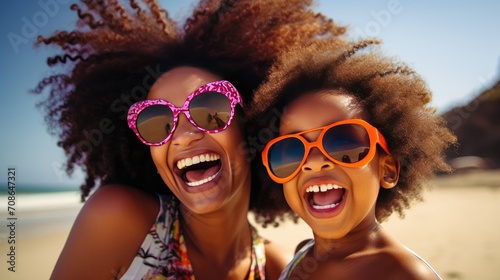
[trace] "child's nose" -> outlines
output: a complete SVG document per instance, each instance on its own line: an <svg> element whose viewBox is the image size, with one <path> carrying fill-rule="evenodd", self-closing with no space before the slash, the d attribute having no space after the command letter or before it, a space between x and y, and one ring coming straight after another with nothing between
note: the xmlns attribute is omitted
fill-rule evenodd
<svg viewBox="0 0 500 280"><path fill-rule="evenodd" d="M309 152L309 155L308 155L304 164L302 167L302 171L305 172L310 172L308 171L316 172L333 169L334 165L332 161L331 161L327 158L323 154L317 147L313 147Z"/></svg>

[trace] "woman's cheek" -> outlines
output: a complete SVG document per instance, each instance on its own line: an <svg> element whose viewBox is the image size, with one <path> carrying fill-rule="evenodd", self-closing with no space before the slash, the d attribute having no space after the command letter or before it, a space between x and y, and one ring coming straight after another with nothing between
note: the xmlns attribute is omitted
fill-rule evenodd
<svg viewBox="0 0 500 280"><path fill-rule="evenodd" d="M165 183L169 186L174 185L175 181L173 174L173 170L168 165L168 157L167 159L168 151L168 145L163 145L161 146L152 146L150 149L150 153L158 173L162 178Z"/></svg>

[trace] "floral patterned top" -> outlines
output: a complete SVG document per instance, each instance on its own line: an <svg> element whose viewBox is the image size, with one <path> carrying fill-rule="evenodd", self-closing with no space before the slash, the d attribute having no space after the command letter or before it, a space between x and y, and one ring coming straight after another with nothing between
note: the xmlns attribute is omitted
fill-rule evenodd
<svg viewBox="0 0 500 280"><path fill-rule="evenodd" d="M178 200L172 196L160 196L161 208L156 220L143 242L137 254L132 263L125 273L120 279L125 280L134 280L138 279L145 280L193 280L195 279L192 267L187 252L185 241L182 233L178 216ZM253 280L265 280L265 256L264 241L258 234L256 230L252 226L252 250L250 271L246 279Z"/></svg>

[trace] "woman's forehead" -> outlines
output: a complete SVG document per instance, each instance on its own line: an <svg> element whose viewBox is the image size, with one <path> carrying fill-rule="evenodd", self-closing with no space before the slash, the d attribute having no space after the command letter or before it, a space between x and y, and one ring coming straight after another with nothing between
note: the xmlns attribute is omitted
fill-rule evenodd
<svg viewBox="0 0 500 280"><path fill-rule="evenodd" d="M204 69L193 67L184 66L175 68L161 75L152 87L148 95L148 99L165 99L175 104L174 100L178 98L183 101L190 94L195 91L200 87L206 84L221 79L218 76Z"/></svg>

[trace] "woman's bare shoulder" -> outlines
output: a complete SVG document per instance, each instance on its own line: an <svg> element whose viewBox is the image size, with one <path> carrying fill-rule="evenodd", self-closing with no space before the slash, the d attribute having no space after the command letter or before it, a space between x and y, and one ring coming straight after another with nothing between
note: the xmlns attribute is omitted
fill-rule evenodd
<svg viewBox="0 0 500 280"><path fill-rule="evenodd" d="M85 221L89 218L91 219L90 223L100 222L101 223L110 223L117 225L121 222L127 222L123 226L138 225L151 225L155 218L159 210L159 200L157 196L145 192L136 188L124 185L118 185L106 185L102 186L92 194L83 206L81 211L77 219Z"/></svg>
<svg viewBox="0 0 500 280"><path fill-rule="evenodd" d="M127 208L131 207L132 208L140 206L145 210L149 210L154 212L158 210L159 205L159 201L157 196L134 187L126 185L116 184L110 184L108 185L104 185L98 188L89 198L85 204L92 205L93 207L98 206L112 207Z"/></svg>
<svg viewBox="0 0 500 280"><path fill-rule="evenodd" d="M51 279L97 279L112 278L124 273L134 257L157 216L160 207L158 198L133 187L122 185L105 185L96 190L84 204L74 223L68 238L54 269Z"/></svg>
<svg viewBox="0 0 500 280"><path fill-rule="evenodd" d="M104 185L94 192L85 203L76 220L73 230L92 231L98 228L100 237L107 237L110 239L128 239L130 240L136 236L143 238L154 222L160 209L159 198L136 188L124 185Z"/></svg>

